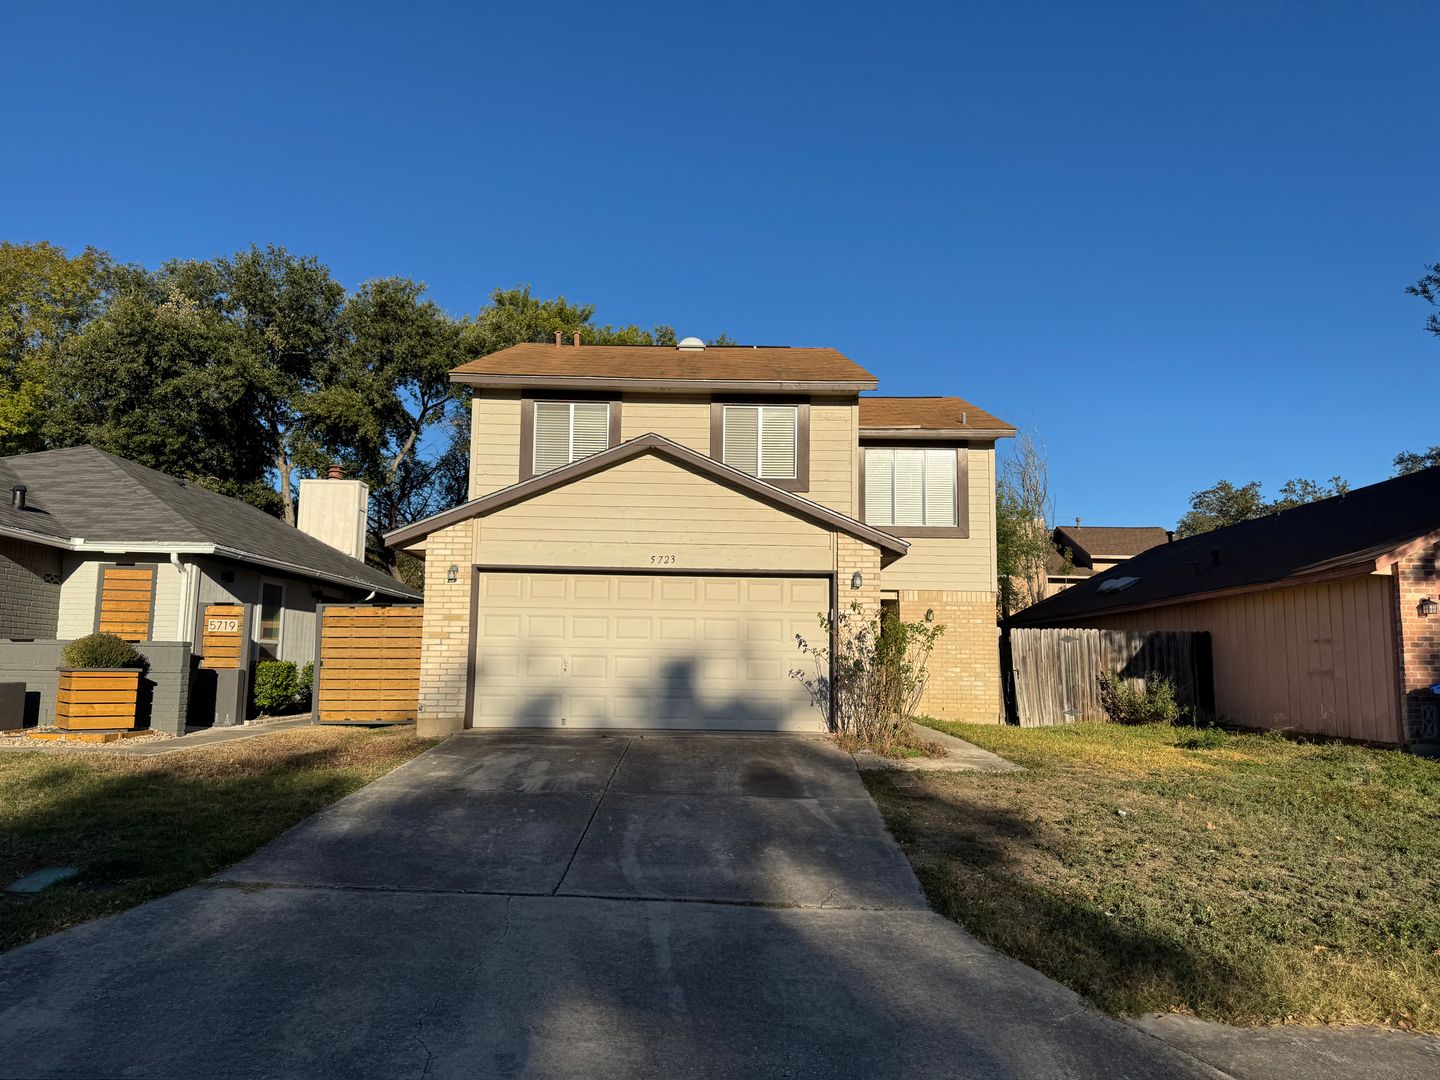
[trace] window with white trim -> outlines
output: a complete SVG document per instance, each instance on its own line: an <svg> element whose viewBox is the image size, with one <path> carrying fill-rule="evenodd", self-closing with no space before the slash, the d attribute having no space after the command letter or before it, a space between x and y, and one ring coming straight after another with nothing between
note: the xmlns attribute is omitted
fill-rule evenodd
<svg viewBox="0 0 1440 1080"><path fill-rule="evenodd" d="M533 458L533 473L538 475L601 452L609 447L610 429L610 404L606 402L568 402L536 401L534 405Z"/></svg>
<svg viewBox="0 0 1440 1080"><path fill-rule="evenodd" d="M866 523L885 526L952 527L957 526L957 452L952 449L866 447L864 452L865 468L864 514Z"/></svg>
<svg viewBox="0 0 1440 1080"><path fill-rule="evenodd" d="M798 454L798 408L793 405L728 405L723 406L722 459L725 464L758 478L777 480L793 480L797 478Z"/></svg>

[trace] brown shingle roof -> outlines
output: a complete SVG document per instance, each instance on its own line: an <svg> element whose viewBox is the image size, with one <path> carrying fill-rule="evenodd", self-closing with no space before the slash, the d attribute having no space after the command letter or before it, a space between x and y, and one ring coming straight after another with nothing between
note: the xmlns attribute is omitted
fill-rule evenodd
<svg viewBox="0 0 1440 1080"><path fill-rule="evenodd" d="M667 346L643 346L555 345L551 343L522 343L470 361L451 371L452 379L463 382L485 381L488 377L514 380L522 378L608 380L749 382L760 384L831 382L873 388L876 377L833 348L738 347L714 346L689 351Z"/></svg>
<svg viewBox="0 0 1440 1080"><path fill-rule="evenodd" d="M1013 426L958 397L898 397L864 396L860 398L859 423L860 429L901 429L963 431L967 429L1014 432Z"/></svg>
<svg viewBox="0 0 1440 1080"><path fill-rule="evenodd" d="M1333 497L1151 548L1008 619L1008 625L1063 626L1111 611L1176 603L1218 592L1240 592L1323 574L1366 574L1388 559L1397 548L1440 531L1440 467L1432 467ZM1123 589L1101 592L1102 585L1123 577L1136 579Z"/></svg>
<svg viewBox="0 0 1440 1080"><path fill-rule="evenodd" d="M1145 527L1061 526L1055 529L1056 544L1068 548L1076 555L1087 556L1091 559L1113 556L1131 557L1168 541L1166 530L1159 526Z"/></svg>

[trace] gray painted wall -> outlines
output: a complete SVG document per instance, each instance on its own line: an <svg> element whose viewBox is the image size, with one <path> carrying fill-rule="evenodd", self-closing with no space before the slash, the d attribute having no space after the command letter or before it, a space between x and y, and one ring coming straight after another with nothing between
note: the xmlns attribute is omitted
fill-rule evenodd
<svg viewBox="0 0 1440 1080"><path fill-rule="evenodd" d="M178 735L184 733L190 690L191 669L189 644L181 642L139 642L135 647L150 660L150 668L141 681L141 701L137 722L154 730ZM25 725L43 725L53 724L61 652L66 642L56 641L16 642L0 640L0 682L23 682L25 686Z"/></svg>
<svg viewBox="0 0 1440 1080"><path fill-rule="evenodd" d="M0 537L0 638L43 639L56 637L61 591L62 558L58 549Z"/></svg>
<svg viewBox="0 0 1440 1080"><path fill-rule="evenodd" d="M197 623L206 605L216 603L247 603L259 605L261 579L282 582L285 588L285 607L282 617L280 659L294 661L298 666L313 660L316 635L315 613L318 603L354 602L366 595L360 591L283 575L266 573L238 565L205 559L196 561L199 568ZM316 600L315 591L322 592L323 600ZM233 580L223 580L228 573ZM250 636L253 641L254 630L252 626Z"/></svg>

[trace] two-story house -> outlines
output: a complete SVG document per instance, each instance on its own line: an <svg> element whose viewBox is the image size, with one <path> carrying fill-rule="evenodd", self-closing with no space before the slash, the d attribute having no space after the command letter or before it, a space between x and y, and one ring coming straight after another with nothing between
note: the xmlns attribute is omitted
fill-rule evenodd
<svg viewBox="0 0 1440 1080"><path fill-rule="evenodd" d="M419 730L433 736L468 727L528 726L820 730L821 718L795 671L809 665L795 639L823 640L826 614L858 604L870 616L893 603L902 619L944 624L923 709L941 717L994 722L1001 714L995 615L994 444L1014 428L957 398L860 397L877 386L875 377L832 348L707 347L692 337L671 348L562 344L522 344L461 365L451 379L474 390L469 501L391 533L386 541L426 560Z"/></svg>

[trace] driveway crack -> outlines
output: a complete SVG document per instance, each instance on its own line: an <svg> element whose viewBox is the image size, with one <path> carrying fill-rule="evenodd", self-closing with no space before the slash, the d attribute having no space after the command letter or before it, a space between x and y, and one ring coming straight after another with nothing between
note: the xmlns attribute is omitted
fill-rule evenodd
<svg viewBox="0 0 1440 1080"><path fill-rule="evenodd" d="M425 1052L425 1058L420 1075L420 1080L427 1080L434 1060L434 1053L423 1036L426 1023L444 1002L452 1000L455 991L469 980L484 964L491 954L497 951L511 931L511 910L514 897L507 897L505 901L503 923L499 934L474 962L452 979L446 992L435 999L434 1003L417 1018L414 1031L411 1037Z"/></svg>
<svg viewBox="0 0 1440 1080"><path fill-rule="evenodd" d="M625 742L623 750L605 784L586 824L556 885L550 895L556 895L567 877L580 849L589 833L601 805L621 767L634 740L630 739Z"/></svg>

